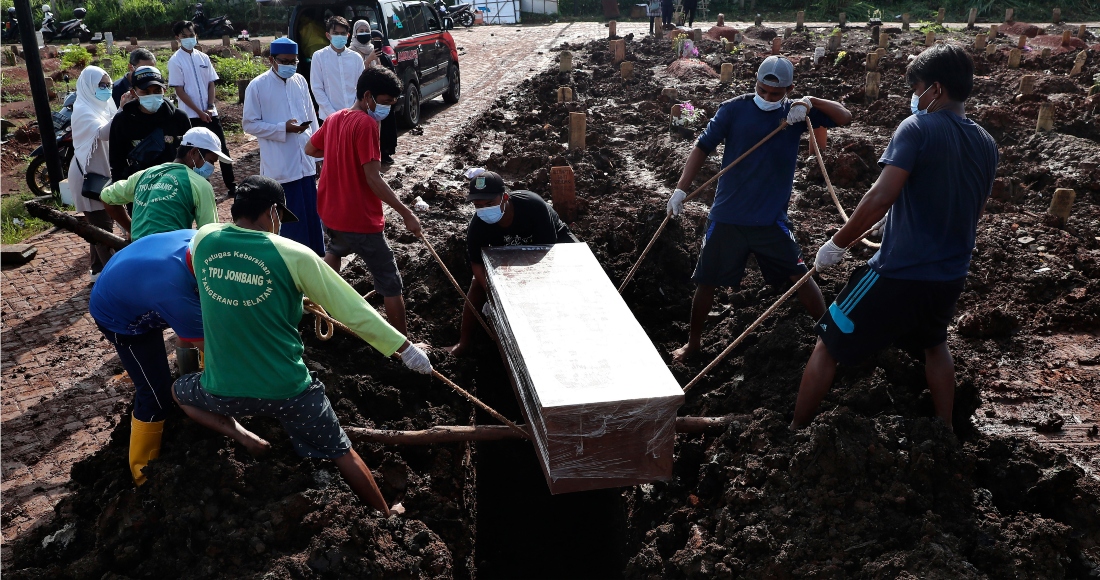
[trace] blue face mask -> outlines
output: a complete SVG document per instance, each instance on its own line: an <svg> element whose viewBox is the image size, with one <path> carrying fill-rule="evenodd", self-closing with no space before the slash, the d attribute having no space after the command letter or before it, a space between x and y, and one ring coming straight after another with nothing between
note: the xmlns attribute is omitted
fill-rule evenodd
<svg viewBox="0 0 1100 580"><path fill-rule="evenodd" d="M197 43L197 38L193 37L189 37L181 39L180 43L183 48L188 51L192 50L196 47Z"/></svg>
<svg viewBox="0 0 1100 580"><path fill-rule="evenodd" d="M164 96L161 94L152 94L148 95L137 96L141 107L150 112L157 112L164 102Z"/></svg>
<svg viewBox="0 0 1100 580"><path fill-rule="evenodd" d="M481 208L477 208L476 211L477 217L488 224L494 224L500 221L503 216L503 200L500 205Z"/></svg>
<svg viewBox="0 0 1100 580"><path fill-rule="evenodd" d="M782 108L784 99L774 102L770 102L766 100L758 94L755 94L753 100L757 107L763 111L773 111Z"/></svg>
<svg viewBox="0 0 1100 580"><path fill-rule="evenodd" d="M377 103L374 110L367 112L375 120L380 122L387 117L391 109L391 105L385 105Z"/></svg>
<svg viewBox="0 0 1100 580"><path fill-rule="evenodd" d="M196 173L205 179L209 179L214 171L214 164L208 162L202 157L203 165L194 167L194 170Z"/></svg>
<svg viewBox="0 0 1100 580"><path fill-rule="evenodd" d="M342 49L347 45L348 37L347 35L332 35L331 42L334 48L338 49L338 50Z"/></svg>
<svg viewBox="0 0 1100 580"><path fill-rule="evenodd" d="M931 89L930 85L926 90L919 95L914 94L911 98L910 108L913 115L923 115L928 114L927 108L924 110L919 109L919 100Z"/></svg>
<svg viewBox="0 0 1100 580"><path fill-rule="evenodd" d="M100 101L105 102L112 98L112 88L97 88L95 95L96 99Z"/></svg>
<svg viewBox="0 0 1100 580"><path fill-rule="evenodd" d="M288 79L292 77L296 72L297 65L293 65L277 64L276 74L284 79Z"/></svg>

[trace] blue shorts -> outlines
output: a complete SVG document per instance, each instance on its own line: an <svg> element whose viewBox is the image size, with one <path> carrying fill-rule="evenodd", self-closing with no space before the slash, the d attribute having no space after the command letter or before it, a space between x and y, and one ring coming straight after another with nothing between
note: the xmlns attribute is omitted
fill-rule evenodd
<svg viewBox="0 0 1100 580"><path fill-rule="evenodd" d="M201 386L200 372L182 376L174 384L175 394L181 404L232 417L243 416L264 416L278 419L289 435L296 452L303 457L334 459L347 454L351 448L351 443L342 428L325 393L324 385L314 375L310 385L301 393L288 399L265 399L242 397L223 397L207 393Z"/></svg>
<svg viewBox="0 0 1100 580"><path fill-rule="evenodd" d="M778 220L776 224L765 226L743 226L723 223L709 220L697 266L691 280L698 285L739 287L750 254L754 255L766 282L771 285L782 287L789 285L791 277L800 277L808 271L803 261L801 249L791 233L787 220Z"/></svg>

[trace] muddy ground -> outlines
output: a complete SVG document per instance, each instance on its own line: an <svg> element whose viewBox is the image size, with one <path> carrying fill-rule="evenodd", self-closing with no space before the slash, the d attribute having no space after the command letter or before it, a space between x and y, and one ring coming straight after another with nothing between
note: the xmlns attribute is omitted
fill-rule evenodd
<svg viewBox="0 0 1100 580"><path fill-rule="evenodd" d="M1100 127L1087 97L1090 75L1067 76L1077 50L1057 50L1048 61L1029 50L1019 71L1006 69L1007 51L1016 41L1002 37L994 56L976 55L977 77L968 113L997 139L1002 152L998 184L981 223L971 273L949 339L959 374L954 435L933 419L919 358L887 348L860 367L842 368L816 422L796 434L787 430L799 378L814 343L809 318L797 304L784 306L690 394L681 415L739 415L721 436L679 435L673 480L619 490L550 497L526 442L442 445L430 448L358 446L388 497L410 509L404 516L385 521L353 499L331 464L297 459L274 422L245 421L277 446L262 462L178 415L169 420L163 455L149 467L149 484L134 491L124 470L129 423L120 424L110 445L72 470L76 493L58 506L58 518L15 548L12 577L441 577L633 577L1087 578L1100 576L1100 494L1096 430L1100 415L1097 337L1100 298ZM549 168L566 162L574 168L581 205L571 229L591 246L613 282L619 283L664 216L664 203L693 141L668 133L669 100L659 98L662 87L677 87L678 97L712 113L723 100L747 91L775 30L750 29L740 50L722 54L716 41L701 42L702 64L675 63L669 41L627 38L627 59L635 62L635 80L622 83L605 40L571 46L576 71L544 71L498 100L452 147L453 177L405 188L399 173L390 179L404 198L423 197L432 207L424 218L432 243L459 280L470 279L464 256L464 223L469 217L457 173L478 164L501 172L514 189L528 188L549 197ZM862 95L865 55L873 46L865 30L850 30L845 36L845 59L829 53L818 66L799 64L795 92L843 101L856 115L852 126L832 131L825 164L849 212L878 174L877 157L908 110L909 92L903 76L906 57L923 47L923 33L897 31L883 66L882 99L867 104ZM405 428L490 421L436 382L413 376L349 337L319 342L308 317L303 323L308 363L320 373L344 425ZM693 267L706 214L705 203L695 203L667 229L623 296L660 350L667 353L686 339ZM420 242L390 225L406 285L411 335L440 347L456 340L460 300ZM704 353L672 371L685 384L778 296L751 266L741 287L720 292L704 337ZM841 223L818 171L803 149L790 215L803 251L811 254ZM514 418L520 417L495 346L483 339L472 356L458 361L433 350L436 367ZM1077 190L1073 216L1062 227L1044 215L1055 186ZM862 247L848 262L818 278L828 300L872 251ZM570 111L587 112L587 150L567 151ZM784 53L806 58L824 38L808 32L788 38ZM1054 132L1033 134L1040 102L1055 103ZM1036 96L1013 98L1024 73L1041 75ZM358 260L344 274L364 294L371 284ZM735 64L734 86L721 85L714 75L724 61ZM576 102L556 103L556 88L573 86ZM1073 429L1079 435L1054 442L1043 438ZM1086 71L1096 72L1100 54L1090 50ZM719 170L715 154L697 183Z"/></svg>

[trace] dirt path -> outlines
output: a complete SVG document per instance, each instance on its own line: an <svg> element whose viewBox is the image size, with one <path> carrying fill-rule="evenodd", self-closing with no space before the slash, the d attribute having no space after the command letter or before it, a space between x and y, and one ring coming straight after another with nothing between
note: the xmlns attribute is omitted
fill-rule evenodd
<svg viewBox="0 0 1100 580"><path fill-rule="evenodd" d="M117 358L101 338L86 310L91 286L87 283L86 243L67 231L50 231L28 241L38 246L38 257L28 265L1 271L3 349L0 358L4 385L0 395L0 417L5 435L0 442L2 507L3 561L9 562L8 545L12 539L42 523L65 494L71 465L101 449L127 407L132 391ZM602 25L591 23L523 27L479 27L455 32L463 75L463 97L458 105L447 107L439 99L426 104L423 127L400 136L397 162L387 174L402 183L401 194L409 192L416 183L431 178L444 158L443 150L470 120L491 106L495 99L545 65L551 57L548 48L597 34ZM240 134L232 148L241 174L256 173L259 162L255 142ZM225 195L219 178L214 176L216 194ZM228 218L228 204L221 203L222 219Z"/></svg>

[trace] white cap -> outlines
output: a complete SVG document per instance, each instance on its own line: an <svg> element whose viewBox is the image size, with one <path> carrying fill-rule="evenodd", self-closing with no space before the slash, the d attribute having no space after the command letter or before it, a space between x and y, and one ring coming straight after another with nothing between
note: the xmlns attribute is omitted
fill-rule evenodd
<svg viewBox="0 0 1100 580"><path fill-rule="evenodd" d="M186 146L190 146L205 150L214 152L222 162L233 164L233 159L221 152L221 143L217 136L209 129L202 127L196 127L188 130L183 136L181 145Z"/></svg>
<svg viewBox="0 0 1100 580"><path fill-rule="evenodd" d="M785 88L793 85L793 78L794 68L792 63L788 59L778 56L773 55L765 59L758 69L757 78L760 83L772 87Z"/></svg>

